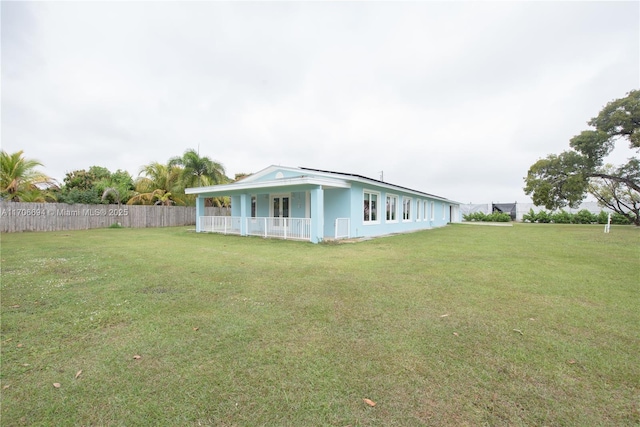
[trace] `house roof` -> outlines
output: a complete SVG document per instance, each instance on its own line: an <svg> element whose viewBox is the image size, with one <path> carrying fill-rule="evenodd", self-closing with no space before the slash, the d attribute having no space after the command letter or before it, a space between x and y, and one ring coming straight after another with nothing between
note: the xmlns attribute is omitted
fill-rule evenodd
<svg viewBox="0 0 640 427"><path fill-rule="evenodd" d="M302 167L294 168L273 165L233 183L213 186L188 188L184 190L186 194L202 194L208 196L228 195L232 193L244 192L248 190L274 188L293 187L311 187L321 185L326 188L350 188L352 182L373 185L393 190L407 192L457 204L460 203L439 196L397 185L355 174ZM259 181L260 178L277 170L296 172L308 171L310 175L304 175L288 178L282 178Z"/></svg>
<svg viewBox="0 0 640 427"><path fill-rule="evenodd" d="M300 167L300 169L305 170L344 176L351 177L352 180L362 182L369 182L379 186L390 188L395 188L403 191L410 192L427 196L433 198L454 203L458 203L440 196L412 189L398 185L388 183L384 181L378 180L360 175L356 174L331 171Z"/></svg>
<svg viewBox="0 0 640 427"><path fill-rule="evenodd" d="M300 172L300 168L293 168L277 166L271 166L233 183L227 184L189 188L185 189L185 194L201 194L214 197L218 196L235 194L245 192L248 190L272 189L296 187L301 189L308 188L312 188L319 185L328 188L350 188L351 184L346 180L331 176L303 175L287 178L280 178L262 181L258 181L259 178L276 170L287 170L296 172Z"/></svg>

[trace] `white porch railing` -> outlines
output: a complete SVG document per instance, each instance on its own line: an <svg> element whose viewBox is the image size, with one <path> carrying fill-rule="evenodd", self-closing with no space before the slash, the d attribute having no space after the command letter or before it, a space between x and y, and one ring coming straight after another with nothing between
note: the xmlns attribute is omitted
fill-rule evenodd
<svg viewBox="0 0 640 427"><path fill-rule="evenodd" d="M247 218L247 235L286 239L307 240L311 240L311 218L286 218L264 217L257 217L255 218Z"/></svg>
<svg viewBox="0 0 640 427"><path fill-rule="evenodd" d="M241 234L241 217L221 216L202 216L198 218L200 227L200 231L207 232L212 232L226 234Z"/></svg>
<svg viewBox="0 0 640 427"><path fill-rule="evenodd" d="M264 217L257 217L255 218L246 218L246 225L245 229L247 235L259 236L267 238L274 238L302 240L311 241L311 218L286 218ZM242 234L242 217L220 216L202 216L198 218L199 224L199 230L203 232L211 232L225 234Z"/></svg>
<svg viewBox="0 0 640 427"><path fill-rule="evenodd" d="M350 238L350 218L337 218L335 221L335 239L337 240L339 239Z"/></svg>

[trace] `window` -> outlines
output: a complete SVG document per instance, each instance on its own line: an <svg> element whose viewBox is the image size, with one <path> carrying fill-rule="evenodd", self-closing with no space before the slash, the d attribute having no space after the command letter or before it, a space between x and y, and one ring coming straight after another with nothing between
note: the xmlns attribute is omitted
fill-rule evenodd
<svg viewBox="0 0 640 427"><path fill-rule="evenodd" d="M423 218L426 222L428 219L428 201L424 201L423 212Z"/></svg>
<svg viewBox="0 0 640 427"><path fill-rule="evenodd" d="M252 195L251 198L251 217L254 218L256 217L257 199L258 198L254 195Z"/></svg>
<svg viewBox="0 0 640 427"><path fill-rule="evenodd" d="M392 195L387 195L386 200L386 222L397 222L398 208L399 204L398 203L398 196Z"/></svg>
<svg viewBox="0 0 640 427"><path fill-rule="evenodd" d="M410 198L404 197L403 200L403 221L411 221L411 205L412 199Z"/></svg>
<svg viewBox="0 0 640 427"><path fill-rule="evenodd" d="M432 200L431 205L431 211L430 209L431 215L431 221L434 221L435 217L435 204Z"/></svg>
<svg viewBox="0 0 640 427"><path fill-rule="evenodd" d="M374 223L378 222L377 213L377 207L379 195L380 194L364 190L364 202L363 219L364 223Z"/></svg>
<svg viewBox="0 0 640 427"><path fill-rule="evenodd" d="M421 216L420 211L421 213L421 207L422 201L418 200L416 200L416 221L421 221Z"/></svg>

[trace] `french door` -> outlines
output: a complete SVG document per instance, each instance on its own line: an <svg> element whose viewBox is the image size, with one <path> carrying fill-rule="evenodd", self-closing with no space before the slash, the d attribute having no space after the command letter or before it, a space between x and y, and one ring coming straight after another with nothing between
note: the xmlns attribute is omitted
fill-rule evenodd
<svg viewBox="0 0 640 427"><path fill-rule="evenodd" d="M271 195L270 211L270 215L273 219L273 226L284 226L284 219L289 218L290 214L290 195Z"/></svg>

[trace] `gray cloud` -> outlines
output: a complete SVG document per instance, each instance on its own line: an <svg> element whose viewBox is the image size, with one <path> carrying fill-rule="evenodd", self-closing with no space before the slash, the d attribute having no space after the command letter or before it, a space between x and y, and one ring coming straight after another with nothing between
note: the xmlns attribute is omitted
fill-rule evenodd
<svg viewBox="0 0 640 427"><path fill-rule="evenodd" d="M569 138L587 127L586 122L607 103L640 85L640 5L632 2L321 2L2 2L2 148L8 151L25 150L26 155L43 161L45 171L61 181L65 172L95 165L137 173L143 164L165 160L193 147L226 165L229 176L239 172L254 172L271 164L313 167L356 173L378 178L381 170L390 182L466 202L528 200L521 190L527 169L538 158L567 149Z"/></svg>

